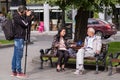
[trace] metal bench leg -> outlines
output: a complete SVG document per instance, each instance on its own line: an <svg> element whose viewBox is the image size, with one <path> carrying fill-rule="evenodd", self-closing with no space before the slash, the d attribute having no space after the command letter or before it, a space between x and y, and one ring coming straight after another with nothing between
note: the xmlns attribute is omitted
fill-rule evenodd
<svg viewBox="0 0 120 80"><path fill-rule="evenodd" d="M96 56L96 70L95 74L98 74L98 56Z"/></svg>
<svg viewBox="0 0 120 80"><path fill-rule="evenodd" d="M49 58L50 62L52 68L53 66L52 58L50 56Z"/></svg>
<svg viewBox="0 0 120 80"><path fill-rule="evenodd" d="M103 62L104 67L104 71L108 71L108 67L106 65L106 57Z"/></svg>
<svg viewBox="0 0 120 80"><path fill-rule="evenodd" d="M112 63L112 59L111 57L109 62L110 66L109 70L110 70L108 75L111 76L112 74L112 67L113 67Z"/></svg>
<svg viewBox="0 0 120 80"><path fill-rule="evenodd" d="M40 65L41 65L40 69L43 69L43 63L44 61L42 56L40 56L40 61L41 59Z"/></svg>
<svg viewBox="0 0 120 80"><path fill-rule="evenodd" d="M43 65L44 59L43 61L44 50L42 48L40 51L41 55L40 53L40 61L41 59L40 65L40 69L43 69Z"/></svg>
<svg viewBox="0 0 120 80"><path fill-rule="evenodd" d="M104 63L104 71L108 72L106 71L108 71L108 67L106 65L106 60Z"/></svg>

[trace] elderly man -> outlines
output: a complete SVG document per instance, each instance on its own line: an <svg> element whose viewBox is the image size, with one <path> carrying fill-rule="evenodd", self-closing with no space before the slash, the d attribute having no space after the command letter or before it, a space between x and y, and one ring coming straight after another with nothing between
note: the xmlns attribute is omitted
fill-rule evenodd
<svg viewBox="0 0 120 80"><path fill-rule="evenodd" d="M101 50L102 45L101 38L101 37L95 35L95 30L92 28L88 28L87 33L88 36L85 38L84 46L80 49L78 51L76 55L76 72L75 70L74 74L83 74L84 70L84 65L83 67L84 63L84 57L93 57L96 55L94 54L99 54Z"/></svg>

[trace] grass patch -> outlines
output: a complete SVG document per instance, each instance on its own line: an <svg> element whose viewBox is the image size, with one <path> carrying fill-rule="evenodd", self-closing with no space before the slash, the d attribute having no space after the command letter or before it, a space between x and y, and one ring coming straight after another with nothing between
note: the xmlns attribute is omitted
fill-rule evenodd
<svg viewBox="0 0 120 80"><path fill-rule="evenodd" d="M120 42L110 42L109 44L108 53L113 53L114 54L118 52L120 52Z"/></svg>
<svg viewBox="0 0 120 80"><path fill-rule="evenodd" d="M109 43L108 54L112 53L114 55L116 53L120 52L120 42L111 42ZM114 61L113 66L114 66L118 64L119 63L115 63ZM107 56L107 64L108 62L109 56L108 58ZM120 59L120 56L117 58Z"/></svg>
<svg viewBox="0 0 120 80"><path fill-rule="evenodd" d="M0 44L13 44L14 42L14 41L2 40L0 40Z"/></svg>

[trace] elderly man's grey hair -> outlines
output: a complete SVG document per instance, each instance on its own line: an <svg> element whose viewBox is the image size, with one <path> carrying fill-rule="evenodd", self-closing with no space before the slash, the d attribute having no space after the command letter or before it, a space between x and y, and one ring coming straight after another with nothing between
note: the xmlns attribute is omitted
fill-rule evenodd
<svg viewBox="0 0 120 80"><path fill-rule="evenodd" d="M88 31L95 33L95 32L94 28L88 28Z"/></svg>

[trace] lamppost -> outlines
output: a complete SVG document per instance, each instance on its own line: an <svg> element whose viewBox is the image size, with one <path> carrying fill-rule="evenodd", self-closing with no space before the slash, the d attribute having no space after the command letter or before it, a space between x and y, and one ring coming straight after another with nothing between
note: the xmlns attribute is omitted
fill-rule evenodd
<svg viewBox="0 0 120 80"><path fill-rule="evenodd" d="M44 28L47 33L49 30L49 3L48 5L47 0L46 1L44 4Z"/></svg>

